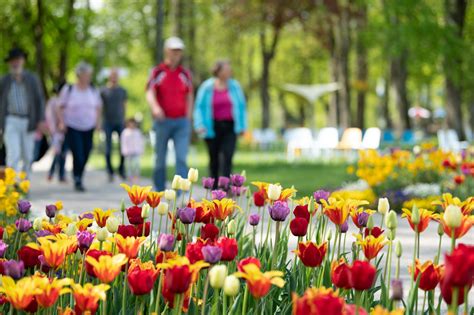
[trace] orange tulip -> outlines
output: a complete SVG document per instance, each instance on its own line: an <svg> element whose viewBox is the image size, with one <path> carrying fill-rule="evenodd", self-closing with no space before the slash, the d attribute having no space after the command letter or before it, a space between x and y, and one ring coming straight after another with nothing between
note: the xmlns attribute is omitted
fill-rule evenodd
<svg viewBox="0 0 474 315"><path fill-rule="evenodd" d="M155 208L159 205L161 198L162 197L164 193L162 192L150 192L147 194L146 201L150 207Z"/></svg>
<svg viewBox="0 0 474 315"><path fill-rule="evenodd" d="M128 237L124 238L121 234L116 234L115 239L116 244L119 251L119 252L124 254L130 259L136 258L138 255L139 250L141 245L146 239L146 237Z"/></svg>
<svg viewBox="0 0 474 315"><path fill-rule="evenodd" d="M343 224L347 219L350 212L358 208L359 206L368 204L368 201L362 200L355 200L349 199L345 200L341 198L329 198L328 201L322 199L321 202L323 206L323 213L335 224L339 226Z"/></svg>
<svg viewBox="0 0 474 315"><path fill-rule="evenodd" d="M216 219L223 221L229 216L233 213L234 209L239 209L241 208L237 205L236 205L235 201L229 198L222 198L224 199L211 201L205 200L203 201L205 206L211 211L213 217Z"/></svg>
<svg viewBox="0 0 474 315"><path fill-rule="evenodd" d="M331 288L327 289L323 287L321 288L308 288L304 293L303 297L298 297L298 295L294 293L292 297L293 309L293 315L301 315L324 314L343 314L344 306L345 304L344 299L338 296L337 292L334 292Z"/></svg>
<svg viewBox="0 0 474 315"><path fill-rule="evenodd" d="M114 210L109 209L105 211L100 208L95 208L93 212L94 218L99 227L101 227L101 228L106 226L107 219L116 211Z"/></svg>
<svg viewBox="0 0 474 315"><path fill-rule="evenodd" d="M66 293L71 292L69 288L64 287L73 283L72 279L67 278L59 279L58 278L50 279L43 276L36 275L32 277L34 281L36 286L40 290L35 296L38 303L41 307L47 308L53 306L56 302L59 296Z"/></svg>
<svg viewBox="0 0 474 315"><path fill-rule="evenodd" d="M415 268L415 272L413 276L413 271L411 267L408 268L415 282L421 273L419 285L419 288L425 291L430 291L436 288L440 280L442 267L441 265L434 265L432 261L429 260L422 264L420 264L419 260L416 260Z"/></svg>
<svg viewBox="0 0 474 315"><path fill-rule="evenodd" d="M50 236L52 240L56 240L54 241L61 240L65 240L69 242L67 249L67 255L70 255L76 252L79 246L77 238L75 235L70 236L61 233L54 236L55 237Z"/></svg>
<svg viewBox="0 0 474 315"><path fill-rule="evenodd" d="M152 187L150 186L142 187L137 185L133 185L131 188L129 185L122 183L120 186L124 188L128 194L131 202L135 205L137 206L144 202L146 200L147 196L150 191Z"/></svg>
<svg viewBox="0 0 474 315"><path fill-rule="evenodd" d="M271 289L271 285L274 285L280 288L284 286L285 282L282 277L284 273L280 271L270 271L262 273L258 266L253 263L249 263L241 267L242 271L237 272L233 275L245 279L250 292L254 297L258 299L268 294L269 290Z"/></svg>
<svg viewBox="0 0 474 315"><path fill-rule="evenodd" d="M67 239L58 239L57 241L53 241L48 237L41 237L37 239L40 244L39 248L42 250L44 258L46 262L51 268L56 269L61 265L62 265L65 259L67 253L70 248L71 244L71 240Z"/></svg>
<svg viewBox="0 0 474 315"><path fill-rule="evenodd" d="M368 236L364 238L359 234L357 234L357 240L358 238L357 244L361 246L365 256L367 259L369 261L376 257L377 257L378 254L383 248L386 243L384 235L381 235L377 238L371 235L368 235Z"/></svg>
<svg viewBox="0 0 474 315"><path fill-rule="evenodd" d="M57 234L61 233L61 232L65 226L65 225L60 223L54 224L50 223L46 221L43 221L42 224L42 228L56 235Z"/></svg>
<svg viewBox="0 0 474 315"><path fill-rule="evenodd" d="M25 310L30 304L33 300L36 294L40 293L40 290L36 287L35 282L31 277L22 278L15 283L14 279L5 275L0 277L1 280L0 293L3 293L8 301L13 307L18 310Z"/></svg>
<svg viewBox="0 0 474 315"><path fill-rule="evenodd" d="M79 231L84 231L90 226L91 226L94 220L86 218L84 218L82 219L76 223L76 226Z"/></svg>
<svg viewBox="0 0 474 315"><path fill-rule="evenodd" d="M98 279L103 283L108 283L112 282L121 271L123 265L127 263L127 256L124 254L118 254L114 256L103 255L98 257L98 259L91 256L86 256L86 262L90 264L93 268L93 270Z"/></svg>
<svg viewBox="0 0 474 315"><path fill-rule="evenodd" d="M98 300L106 300L106 291L111 287L106 284L100 284L95 286L91 283L87 283L83 286L73 283L71 286L73 291L73 295L75 300L75 308L83 314L87 312L94 314L98 307Z"/></svg>
<svg viewBox="0 0 474 315"><path fill-rule="evenodd" d="M134 295L141 295L148 294L153 288L159 272L155 267L152 261L149 261L142 263L140 259L136 259L131 262L130 268L129 266L127 277L128 283L130 289Z"/></svg>
<svg viewBox="0 0 474 315"><path fill-rule="evenodd" d="M461 212L465 215L470 215L474 210L474 197L470 197L463 201L456 197L453 197L450 193L446 193L442 195L442 200L440 200L433 202L433 205L437 205L441 206L444 210L446 209L448 205L455 205L460 207L461 208Z"/></svg>
<svg viewBox="0 0 474 315"><path fill-rule="evenodd" d="M460 226L454 229L454 237L457 239L462 237L467 234L470 229L474 224L474 215L463 215L462 219L461 224ZM444 219L442 214L436 214L435 217L438 221L442 224L444 232L448 237L452 237L452 232L453 232L452 228L447 225Z"/></svg>
<svg viewBox="0 0 474 315"><path fill-rule="evenodd" d="M418 232L421 233L426 230L429 224L430 220L435 218L434 212L421 208L418 209L420 217L420 222L415 226L416 225L412 223L412 214L411 210L405 208L401 210L403 211L402 218L405 217L407 218L408 222L413 230L415 231L415 227L416 227Z"/></svg>

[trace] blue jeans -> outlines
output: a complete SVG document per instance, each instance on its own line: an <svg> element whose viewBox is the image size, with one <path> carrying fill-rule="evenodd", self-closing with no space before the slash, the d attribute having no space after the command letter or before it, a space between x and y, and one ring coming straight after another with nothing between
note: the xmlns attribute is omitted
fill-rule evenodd
<svg viewBox="0 0 474 315"><path fill-rule="evenodd" d="M153 177L155 188L158 191L162 191L165 189L166 179L166 161L168 142L171 138L173 142L176 155L176 174L186 178L187 176L188 169L186 161L190 139L190 121L186 118L177 118L175 119L167 118L163 120L154 122L154 127L156 139L155 146L155 167Z"/></svg>
<svg viewBox="0 0 474 315"><path fill-rule="evenodd" d="M112 135L115 131L119 138L123 129L123 123L111 123L105 122L103 127L105 134L105 157L106 161L107 171L109 175L113 175L114 172L111 160L112 150ZM120 151L120 147L119 145L120 162L118 171L121 176L125 176L124 167L124 158Z"/></svg>

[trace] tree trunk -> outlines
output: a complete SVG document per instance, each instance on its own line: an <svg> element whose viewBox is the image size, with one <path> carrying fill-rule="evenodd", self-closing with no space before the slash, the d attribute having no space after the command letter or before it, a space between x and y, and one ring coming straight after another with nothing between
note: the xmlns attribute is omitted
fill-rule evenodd
<svg viewBox="0 0 474 315"><path fill-rule="evenodd" d="M164 0L157 0L156 3L157 6L156 11L156 31L155 38L156 44L155 59L155 63L158 64L163 60L163 37L164 15Z"/></svg>
<svg viewBox="0 0 474 315"><path fill-rule="evenodd" d="M357 68L356 73L359 86L357 93L357 105L356 126L362 129L366 128L365 127L365 119L366 97L366 91L368 75L367 52L366 46L363 41L362 34L366 28L367 16L367 7L363 4L360 9L360 16L357 22L357 41L356 45L357 61Z"/></svg>
<svg viewBox="0 0 474 315"><path fill-rule="evenodd" d="M339 113L338 109L339 99L339 91L337 91L332 94L328 110L327 122L326 124L327 126L336 127L339 125ZM335 48L333 44L331 51L330 61L331 75L331 82L339 82L339 73L338 66L339 68L338 60L336 56Z"/></svg>
<svg viewBox="0 0 474 315"><path fill-rule="evenodd" d="M270 66L272 58L270 54L263 52L262 57L262 73L260 85L260 92L262 107L262 129L266 129L270 127L270 101L269 88Z"/></svg>
<svg viewBox="0 0 474 315"><path fill-rule="evenodd" d="M445 56L444 61L445 82L446 92L446 101L447 119L448 127L456 130L461 140L465 140L466 139L463 122L462 105L462 97L463 91L461 83L461 74L463 61L462 52L458 47L452 47L453 49L452 55ZM452 36L457 37L458 42L463 40L463 32L465 20L467 4L467 0L445 0L445 6L446 10L445 15L446 24L453 30Z"/></svg>
<svg viewBox="0 0 474 315"><path fill-rule="evenodd" d="M182 37L183 27L182 19L183 15L184 4L182 0L172 0L171 3L172 12L171 13L172 21L171 26L172 24L172 34L173 36Z"/></svg>
<svg viewBox="0 0 474 315"><path fill-rule="evenodd" d="M66 20L65 27L61 32L64 36L60 43L59 62L59 69L58 82L66 82L66 78L68 58L68 50L70 41L72 34L71 34L74 30L74 25L70 25L72 19L74 15L74 4L75 0L68 0L67 4L65 20Z"/></svg>
<svg viewBox="0 0 474 315"><path fill-rule="evenodd" d="M200 82L199 73L196 69L196 64L197 64L196 60L198 55L196 49L196 29L195 6L194 1L190 1L187 6L188 20L187 18L188 41L188 51L187 56L188 58L189 68L193 74L193 78L195 82Z"/></svg>
<svg viewBox="0 0 474 315"><path fill-rule="evenodd" d="M39 77L41 81L42 88L45 96L47 97L48 93L45 83L46 81L44 53L44 48L43 37L44 31L43 27L44 21L44 11L43 0L37 0L37 18L33 26L33 30L35 46L36 54L36 70Z"/></svg>
<svg viewBox="0 0 474 315"><path fill-rule="evenodd" d="M385 124L385 128L389 129L393 129L393 123L392 118L390 112L389 104L390 88L389 79L389 75L387 74L385 79L384 80L384 93L382 97L382 114L384 118Z"/></svg>
<svg viewBox="0 0 474 315"><path fill-rule="evenodd" d="M394 93L395 100L396 106L399 110L400 122L400 127L402 130L411 129L411 122L408 114L408 110L410 106L409 103L406 84L408 75L407 70L407 57L408 53L405 49L399 56L392 57L391 62L391 83Z"/></svg>

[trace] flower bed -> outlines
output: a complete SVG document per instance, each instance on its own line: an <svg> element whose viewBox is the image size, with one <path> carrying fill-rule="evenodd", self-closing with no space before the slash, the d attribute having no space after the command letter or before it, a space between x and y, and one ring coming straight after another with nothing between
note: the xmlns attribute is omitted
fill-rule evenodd
<svg viewBox="0 0 474 315"><path fill-rule="evenodd" d="M245 176L236 174L228 178L219 178L219 190L212 190L214 180L206 178L201 179L207 196L200 200L193 200L193 188L198 181L198 171L191 168L187 180L176 176L171 189L163 192L152 192L151 187L123 186L129 197L129 204L122 203L119 211L98 209L71 218L62 214L60 202L45 207L45 215L34 219L29 217L31 204L20 197L27 191L28 184L9 170L0 186L5 188L0 200L3 204L0 249L0 313L12 313L16 310L42 314L172 314L303 314L413 314L416 310L439 314L449 307L454 314L460 309L469 313L468 292L473 284L474 268L474 246L470 244L455 244L457 240L468 233L474 223L474 197L462 201L447 194L433 202L433 210L415 207L402 210L413 231L414 253L404 253L397 237L397 216L386 199L379 199L377 211L383 215L382 225L377 226L366 200L330 196L329 192L317 191L310 197L294 200L295 189L262 182L245 185ZM419 261L420 243L428 224L438 224L439 240L451 239L451 250L442 254L441 246L430 261ZM412 277L403 284L400 275L401 268L410 268ZM289 248L289 237L298 237L296 248ZM410 257L410 266L400 265L402 255ZM348 236L349 225L354 225L359 232ZM423 302L418 300L418 292L425 292ZM346 238L355 240L352 246L346 246Z"/></svg>

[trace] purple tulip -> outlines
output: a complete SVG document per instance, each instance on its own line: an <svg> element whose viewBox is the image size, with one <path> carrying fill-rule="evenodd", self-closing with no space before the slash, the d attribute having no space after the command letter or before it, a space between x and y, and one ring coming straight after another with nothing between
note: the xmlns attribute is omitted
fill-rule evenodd
<svg viewBox="0 0 474 315"><path fill-rule="evenodd" d="M369 215L369 214L365 212L362 212L357 215L357 219L359 226L364 227L366 227L368 221Z"/></svg>
<svg viewBox="0 0 474 315"><path fill-rule="evenodd" d="M3 258L9 245L4 242L2 241L4 240L0 240L0 258Z"/></svg>
<svg viewBox="0 0 474 315"><path fill-rule="evenodd" d="M15 224L18 231L22 233L27 232L32 227L32 223L28 220L23 218L19 218L21 219L16 220Z"/></svg>
<svg viewBox="0 0 474 315"><path fill-rule="evenodd" d="M246 177L239 174L234 174L230 176L230 180L233 186L241 187L245 183Z"/></svg>
<svg viewBox="0 0 474 315"><path fill-rule="evenodd" d="M403 284L401 280L397 279L393 279L392 281L391 279L391 284L392 294L391 299L397 301L399 301L403 299Z"/></svg>
<svg viewBox="0 0 474 315"><path fill-rule="evenodd" d="M271 218L275 221L285 221L290 212L290 210L286 202L282 201L276 201L273 205L269 207L269 211Z"/></svg>
<svg viewBox="0 0 474 315"><path fill-rule="evenodd" d="M56 215L57 209L56 205L52 204L46 206L46 211L45 209L46 215L50 218L54 218Z"/></svg>
<svg viewBox="0 0 474 315"><path fill-rule="evenodd" d="M214 264L220 261L222 254L222 250L219 246L205 245L201 250L202 253L205 261L211 264Z"/></svg>
<svg viewBox="0 0 474 315"><path fill-rule="evenodd" d="M227 196L227 193L225 191L221 190L213 190L211 194L212 194L212 199L221 200Z"/></svg>
<svg viewBox="0 0 474 315"><path fill-rule="evenodd" d="M321 204L321 200L323 200L327 201L330 195L330 192L328 191L322 190L318 190L313 193L314 200L318 203Z"/></svg>
<svg viewBox="0 0 474 315"><path fill-rule="evenodd" d="M229 187L230 182L230 178L229 177L219 176L218 179L218 187L224 190L227 190Z"/></svg>
<svg viewBox="0 0 474 315"><path fill-rule="evenodd" d="M27 214L30 210L31 206L31 203L29 201L25 200L20 200L17 202L18 210L19 212L23 214Z"/></svg>
<svg viewBox="0 0 474 315"><path fill-rule="evenodd" d="M46 261L44 257L44 255L40 255L39 254L38 259L40 262L41 268L45 267L50 268L49 264Z"/></svg>
<svg viewBox="0 0 474 315"><path fill-rule="evenodd" d="M167 252L172 251L174 247L174 243L175 239L174 235L170 234L161 234L159 238L159 247L161 251Z"/></svg>
<svg viewBox="0 0 474 315"><path fill-rule="evenodd" d="M79 220L88 219L92 219L92 220L94 219L94 215L93 214L89 212L86 212L78 216Z"/></svg>
<svg viewBox="0 0 474 315"><path fill-rule="evenodd" d="M53 233L47 230L42 230L35 232L36 237L38 238L47 236L54 235Z"/></svg>
<svg viewBox="0 0 474 315"><path fill-rule="evenodd" d="M237 196L237 197L242 195L246 193L247 187L239 186L231 186L231 192L233 196Z"/></svg>
<svg viewBox="0 0 474 315"><path fill-rule="evenodd" d="M11 277L16 280L20 279L23 275L25 271L24 265L23 261L8 260L3 262L3 266L5 274L6 275Z"/></svg>
<svg viewBox="0 0 474 315"><path fill-rule="evenodd" d="M208 189L213 189L215 181L215 179L211 177L204 177L203 176L202 181L203 188Z"/></svg>
<svg viewBox="0 0 474 315"><path fill-rule="evenodd" d="M183 224L188 224L193 223L196 215L196 209L188 207L183 208L179 209L178 210L178 216L180 220Z"/></svg>
<svg viewBox="0 0 474 315"><path fill-rule="evenodd" d="M257 226L259 223L260 219L260 215L256 213L250 215L248 220L250 225L255 226Z"/></svg>
<svg viewBox="0 0 474 315"><path fill-rule="evenodd" d="M79 247L81 251L82 252L89 249L89 248L94 240L95 236L95 234L90 232L86 230L87 231L78 231L76 234L77 239Z"/></svg>
<svg viewBox="0 0 474 315"><path fill-rule="evenodd" d="M346 220L340 227L340 231L341 233L345 233L347 232L349 228L348 221Z"/></svg>

